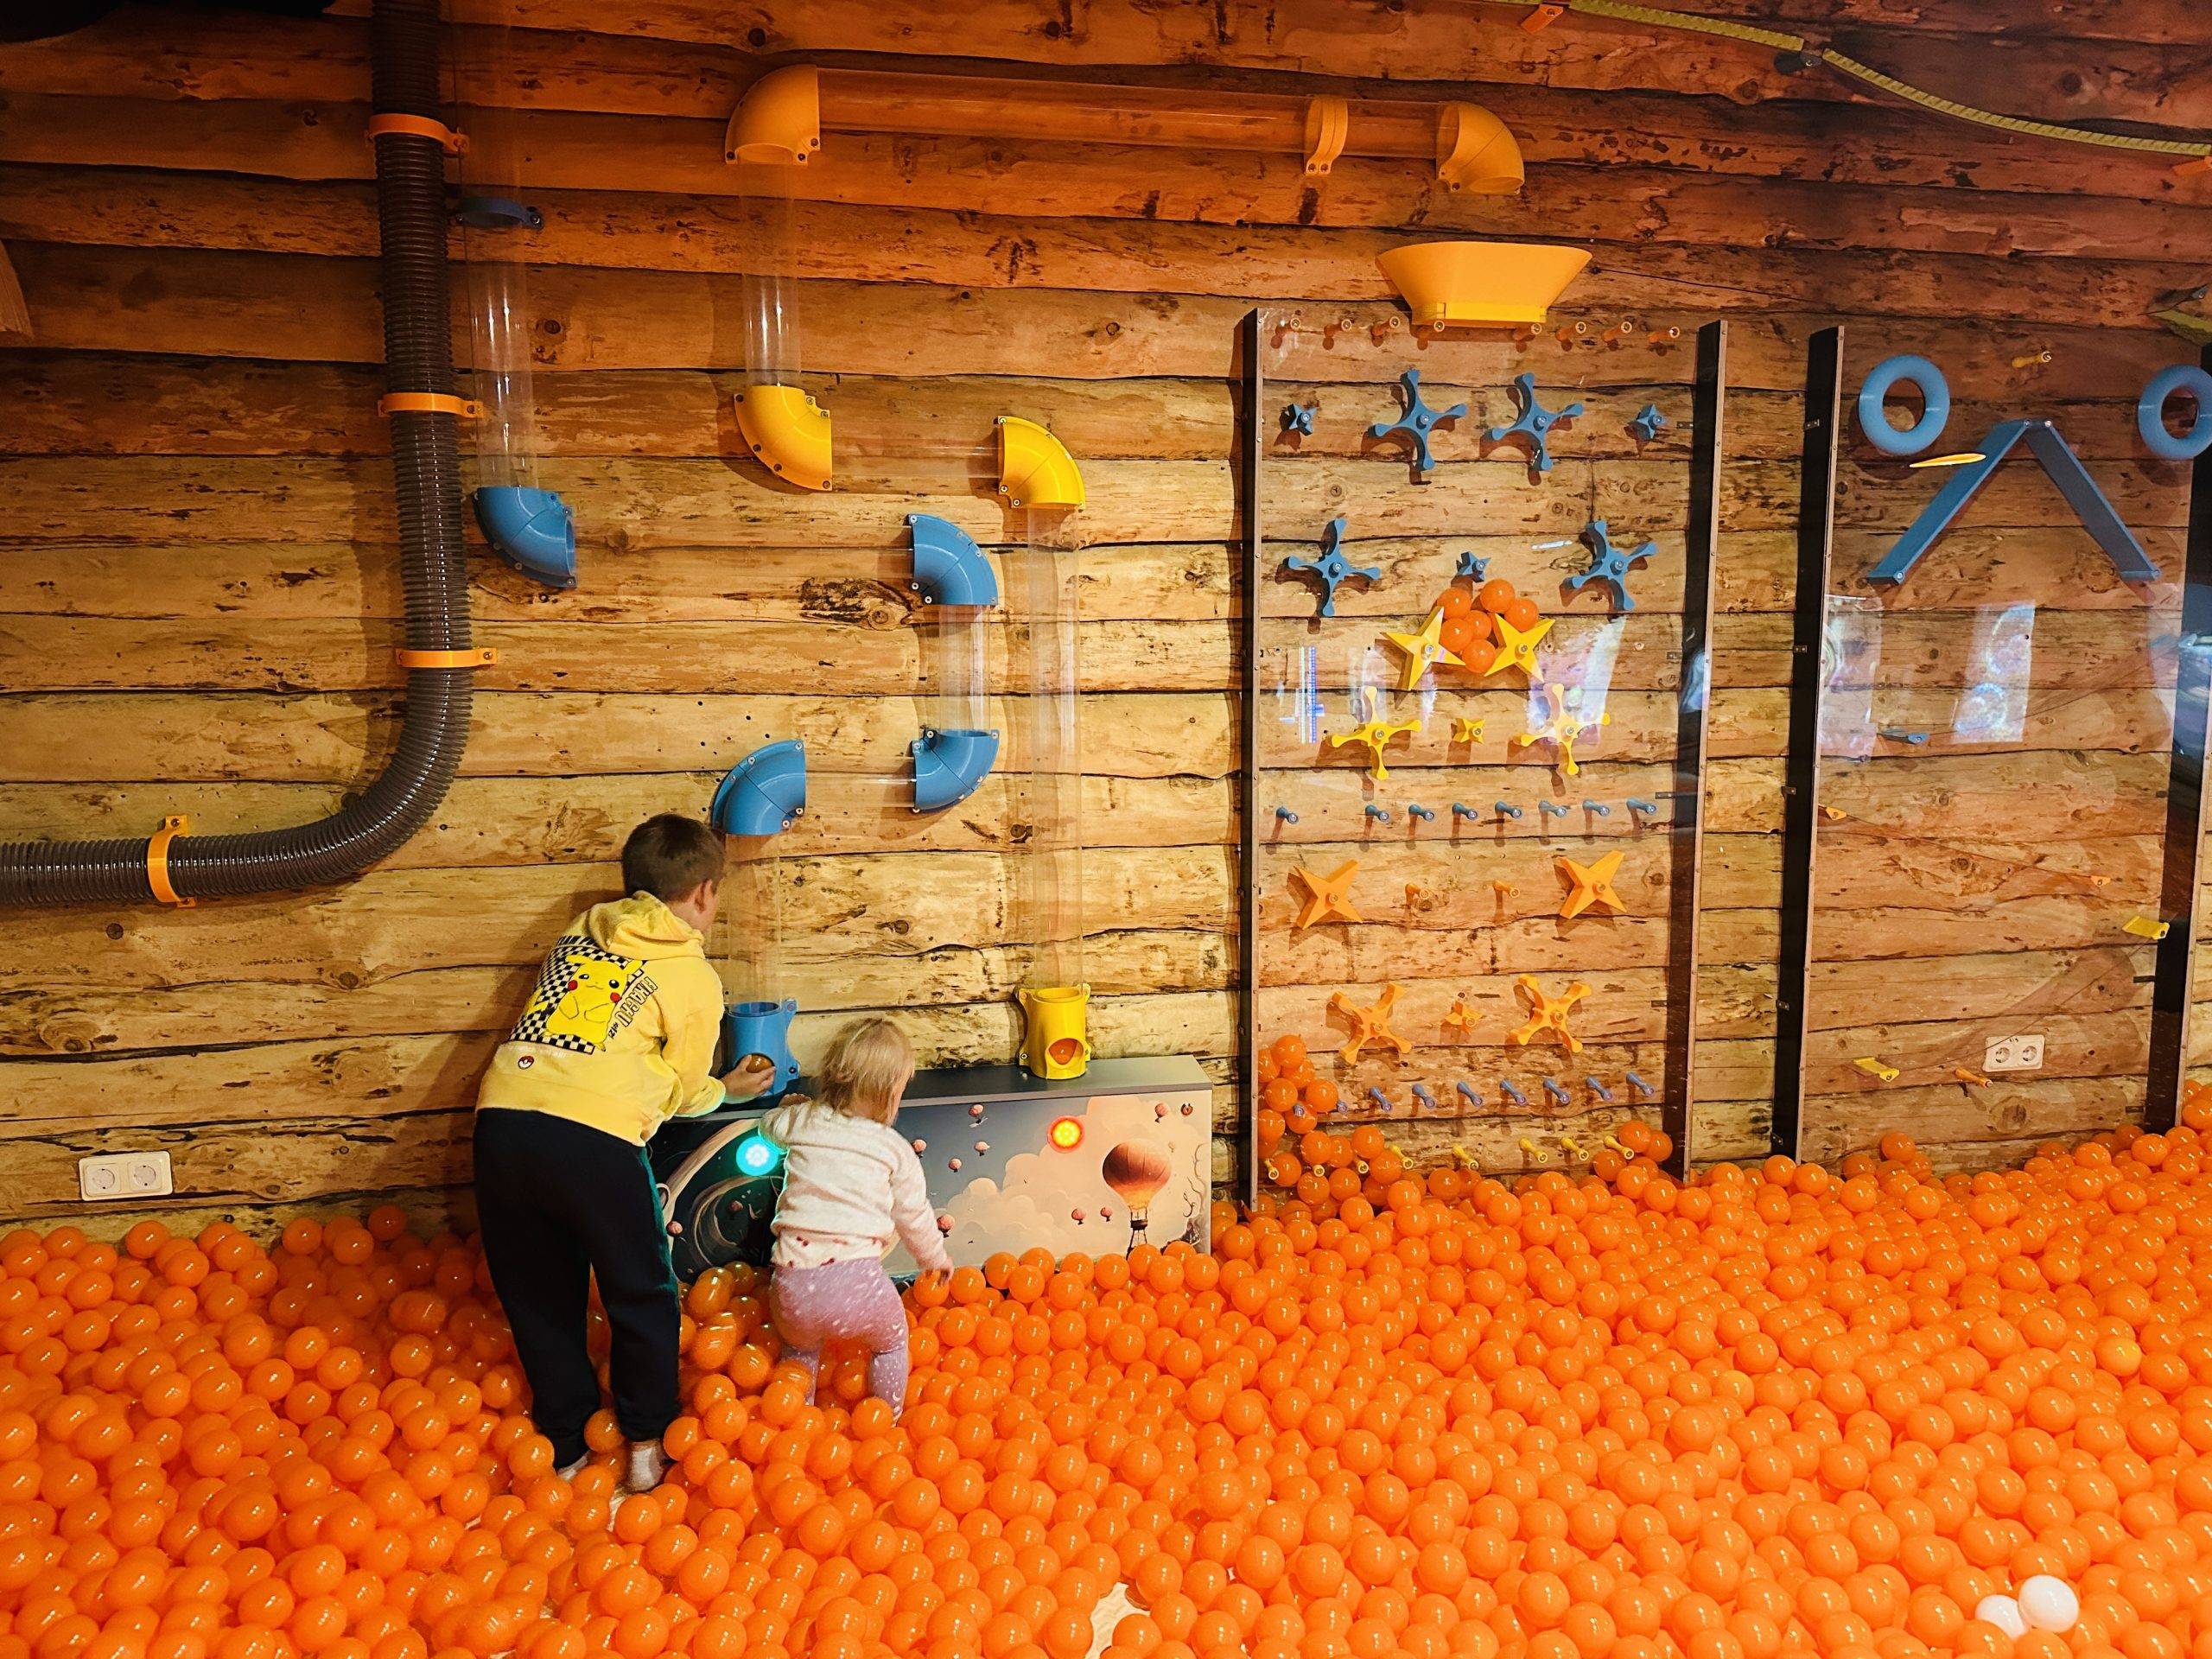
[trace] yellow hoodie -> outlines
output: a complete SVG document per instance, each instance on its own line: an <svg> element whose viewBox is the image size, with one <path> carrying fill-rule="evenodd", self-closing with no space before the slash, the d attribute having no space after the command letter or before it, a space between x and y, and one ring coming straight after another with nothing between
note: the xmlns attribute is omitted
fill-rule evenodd
<svg viewBox="0 0 2212 1659"><path fill-rule="evenodd" d="M702 937L654 896L642 893L594 906L569 925L544 963L530 1001L509 1040L500 1046L480 1088L479 1108L537 1111L570 1120L641 1146L670 1116L709 1112L723 1103L724 1090L711 1071L724 1001L719 976L705 959Z"/></svg>

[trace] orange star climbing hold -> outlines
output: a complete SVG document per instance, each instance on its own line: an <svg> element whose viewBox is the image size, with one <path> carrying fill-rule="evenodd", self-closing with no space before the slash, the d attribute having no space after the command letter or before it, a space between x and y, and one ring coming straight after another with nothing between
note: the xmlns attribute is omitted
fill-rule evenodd
<svg viewBox="0 0 2212 1659"><path fill-rule="evenodd" d="M1580 981L1573 982L1557 998L1548 996L1532 976L1524 975L1516 980L1516 988L1531 1005L1531 1016L1528 1022L1509 1033L1510 1039L1516 1045L1525 1046L1539 1034L1550 1034L1570 1053L1580 1052L1585 1045L1567 1029L1567 1020L1577 1004L1591 993L1591 987Z"/></svg>
<svg viewBox="0 0 2212 1659"><path fill-rule="evenodd" d="M1537 648L1554 625L1554 618L1543 618L1526 632L1516 627L1502 614L1492 618L1492 625L1497 638L1497 650L1484 675L1497 673L1510 668L1519 668L1533 680L1539 671L1536 658Z"/></svg>
<svg viewBox="0 0 2212 1659"><path fill-rule="evenodd" d="M1454 1031L1464 1036L1471 1033L1476 1023L1476 1014L1467 1006L1462 997L1455 997L1450 1009L1444 1017L1441 1023L1447 1030Z"/></svg>
<svg viewBox="0 0 2212 1659"><path fill-rule="evenodd" d="M1621 913L1625 908L1612 883L1624 858L1622 851L1615 849L1587 866L1563 855L1557 856L1556 863L1573 886L1562 902L1559 913L1560 919L1573 919L1595 904Z"/></svg>
<svg viewBox="0 0 2212 1659"><path fill-rule="evenodd" d="M1387 982L1376 1002L1365 1009L1354 1007L1342 991L1332 995L1329 1010L1347 1020L1351 1027L1351 1035L1340 1052L1344 1061L1355 1064L1370 1046L1390 1048L1400 1060L1411 1052L1413 1045L1389 1029L1389 1020L1402 988L1394 982Z"/></svg>
<svg viewBox="0 0 2212 1659"><path fill-rule="evenodd" d="M1404 666L1400 689L1408 692L1414 690L1433 665L1463 666L1461 658L1442 645L1440 636L1445 620L1442 609L1431 610L1421 629L1413 632L1385 631L1384 639L1404 658Z"/></svg>
<svg viewBox="0 0 2212 1659"><path fill-rule="evenodd" d="M1350 901L1346 892L1359 867L1358 860L1347 861L1325 878L1302 866L1294 867L1291 874L1292 883L1305 888L1306 895L1293 928L1300 931L1320 922L1338 920L1357 923L1364 919Z"/></svg>

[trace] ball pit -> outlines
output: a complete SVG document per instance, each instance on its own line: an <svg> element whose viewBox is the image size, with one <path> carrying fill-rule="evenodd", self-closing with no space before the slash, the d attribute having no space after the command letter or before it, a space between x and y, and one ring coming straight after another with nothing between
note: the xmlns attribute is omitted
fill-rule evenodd
<svg viewBox="0 0 2212 1659"><path fill-rule="evenodd" d="M1212 1255L1175 1247L1096 1260L1005 1255L912 1293L915 1376L903 1421L867 1399L857 1355L825 1368L835 1403L813 1408L776 1356L755 1274L718 1270L687 1291L683 1415L666 1439L676 1472L657 1493L618 1499L612 1422L594 1421L595 1462L571 1483L550 1474L477 1252L460 1238L417 1239L399 1211L290 1224L270 1249L220 1224L186 1239L143 1222L113 1248L67 1226L0 1238L0 1659L442 1659L690 1654L702 1659L1077 1659L1102 1641L1111 1659L1660 1659L2212 1656L2212 1214L2202 1111L2184 1128L2044 1147L2021 1170L1941 1179L1901 1136L1831 1171L1778 1160L1675 1183L1655 1167L1653 1132L1631 1124L1589 1178L1405 1174L1375 1129L1300 1129L1290 1190L1245 1218L1221 1208ZM2031 1613L2015 1637L1973 1615L1991 1597Z"/></svg>

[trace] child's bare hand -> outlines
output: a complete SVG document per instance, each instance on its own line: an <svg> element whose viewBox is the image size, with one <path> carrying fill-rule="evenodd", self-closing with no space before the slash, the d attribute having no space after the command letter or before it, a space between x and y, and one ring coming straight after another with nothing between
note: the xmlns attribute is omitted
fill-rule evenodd
<svg viewBox="0 0 2212 1659"><path fill-rule="evenodd" d="M766 1057L755 1054L744 1057L734 1068L719 1078L726 1095L729 1099L744 1100L754 1098L766 1090L776 1075L773 1064Z"/></svg>

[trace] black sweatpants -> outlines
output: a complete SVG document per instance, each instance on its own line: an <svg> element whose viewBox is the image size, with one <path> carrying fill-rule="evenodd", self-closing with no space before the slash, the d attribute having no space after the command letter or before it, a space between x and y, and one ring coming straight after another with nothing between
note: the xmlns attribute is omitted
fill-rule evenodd
<svg viewBox="0 0 2212 1659"><path fill-rule="evenodd" d="M485 1254L531 1390L532 1421L553 1442L556 1465L563 1465L585 1454L584 1427L601 1400L585 1335L588 1289L594 1273L612 1334L610 1368L615 1418L632 1442L658 1441L678 1412L679 1300L646 1150L597 1129L543 1113L492 1108L477 1112L474 1130L474 1179Z"/></svg>

